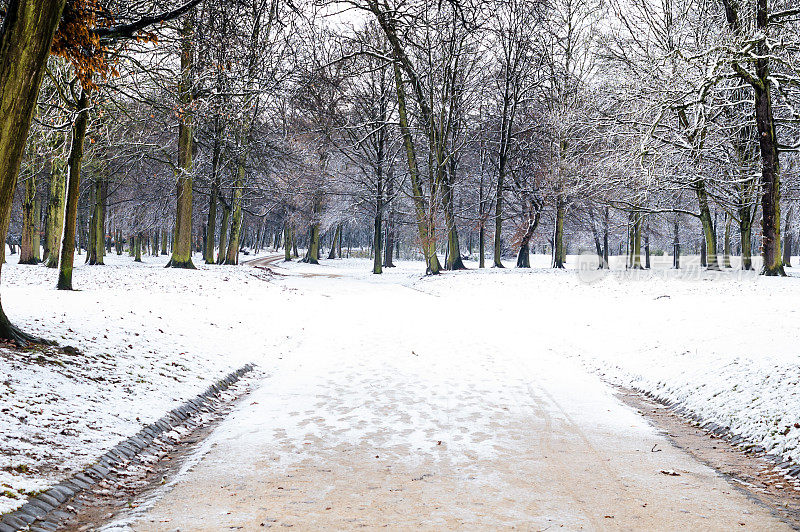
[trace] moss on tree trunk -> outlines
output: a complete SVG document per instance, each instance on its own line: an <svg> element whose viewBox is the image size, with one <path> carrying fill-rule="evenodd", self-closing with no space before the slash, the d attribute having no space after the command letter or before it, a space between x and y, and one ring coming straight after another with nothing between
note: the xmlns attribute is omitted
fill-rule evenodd
<svg viewBox="0 0 800 532"><path fill-rule="evenodd" d="M192 17L186 16L181 33L181 76L178 92L181 107L179 129L177 182L176 186L177 196L177 206L172 255L166 267L194 269L195 267L192 261L192 227L193 165L192 154L194 138L193 102L193 77L194 63L193 28Z"/></svg>
<svg viewBox="0 0 800 532"><path fill-rule="evenodd" d="M72 290L72 275L76 242L77 217L78 213L80 179L84 151L84 143L89 120L89 90L83 90L78 103L78 112L72 128L72 139L67 167L68 171L67 190L63 232L60 255L57 289L62 290Z"/></svg>

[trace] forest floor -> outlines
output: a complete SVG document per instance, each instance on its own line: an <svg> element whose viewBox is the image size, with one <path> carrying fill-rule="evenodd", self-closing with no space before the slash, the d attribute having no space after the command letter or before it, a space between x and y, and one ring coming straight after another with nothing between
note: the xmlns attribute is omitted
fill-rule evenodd
<svg viewBox="0 0 800 532"><path fill-rule="evenodd" d="M776 453L797 457L800 434L795 333L799 324L793 306L800 296L800 279L766 279L738 272L706 273L686 262L684 271L616 272L598 277L590 258L570 257L571 272L546 270L546 257L535 257L532 271L486 269L424 277L420 262L401 262L381 276L370 275L370 261L363 259L330 260L319 266L275 263L271 272L249 267L210 267L191 272L162 269L164 258L146 258L143 265L115 255L104 268L81 266L75 272L76 293L55 292L55 271L9 264L3 270L3 303L11 319L28 330L77 347L82 353L60 363L34 362L10 351L0 355L0 371L9 377L0 385L2 466L0 481L11 489L33 490L67 474L233 368L255 361L264 375L249 399L213 432L195 466L165 492L146 502L118 526L140 530L210 530L280 524L319 528L353 528L364 525L417 528L530 526L580 528L721 528L778 529L783 524L708 467L674 446L642 416L615 397L612 383L648 391L664 399L675 400Z"/></svg>

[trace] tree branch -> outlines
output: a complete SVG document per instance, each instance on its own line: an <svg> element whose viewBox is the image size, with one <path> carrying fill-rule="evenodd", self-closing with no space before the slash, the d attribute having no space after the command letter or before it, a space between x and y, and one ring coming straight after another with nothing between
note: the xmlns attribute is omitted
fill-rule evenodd
<svg viewBox="0 0 800 532"><path fill-rule="evenodd" d="M768 20L770 22L775 22L783 18L792 16L796 15L800 15L800 8L793 8L783 11L774 13L769 15Z"/></svg>
<svg viewBox="0 0 800 532"><path fill-rule="evenodd" d="M188 12L199 4L203 0L190 0L185 4L171 11L168 11L154 16L144 17L137 21L127 24L103 28L94 28L93 33L100 37L101 41L110 41L135 38L137 33L152 25L172 20L177 18Z"/></svg>
<svg viewBox="0 0 800 532"><path fill-rule="evenodd" d="M736 74L746 82L751 85L758 90L762 90L764 89L763 85L760 80L755 77L740 65L736 62L732 62L732 67Z"/></svg>

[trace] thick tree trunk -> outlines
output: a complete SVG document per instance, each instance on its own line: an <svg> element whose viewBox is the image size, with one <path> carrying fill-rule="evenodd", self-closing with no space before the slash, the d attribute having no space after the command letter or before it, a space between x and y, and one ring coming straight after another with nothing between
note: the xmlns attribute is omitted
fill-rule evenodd
<svg viewBox="0 0 800 532"><path fill-rule="evenodd" d="M9 0L6 6L6 13L0 33L0 242L5 242L11 216L12 201L31 122L35 109L46 63L57 24L66 0ZM22 332L10 323L0 304L0 338L24 345L36 339Z"/></svg>
<svg viewBox="0 0 800 532"><path fill-rule="evenodd" d="M764 35L756 45L756 75L759 83L754 84L756 122L762 163L761 182L762 196L761 200L762 214L762 249L763 265L762 274L769 276L785 276L781 252L780 217L780 172L778 142L774 119L771 89L772 81L770 75L770 52L765 41L768 30L768 17L767 0L757 0L756 9L756 29Z"/></svg>
<svg viewBox="0 0 800 532"><path fill-rule="evenodd" d="M192 157L194 138L194 121L191 108L194 100L193 73L194 65L193 28L192 17L186 16L181 33L181 77L178 89L181 108L179 128L177 184L176 186L177 198L176 220L173 240L172 255L166 267L195 269L192 259L192 224L193 164Z"/></svg>
<svg viewBox="0 0 800 532"><path fill-rule="evenodd" d="M72 141L67 165L68 171L67 191L63 231L59 264L59 272L57 284L57 290L72 290L72 273L74 260L76 228L79 203L79 191L84 144L89 118L89 92L85 88L81 94L78 107L78 113L72 128Z"/></svg>
<svg viewBox="0 0 800 532"><path fill-rule="evenodd" d="M673 269L680 269L680 257L681 249L680 251L679 228L679 223L678 223L677 217L674 223L674 231L673 254Z"/></svg>

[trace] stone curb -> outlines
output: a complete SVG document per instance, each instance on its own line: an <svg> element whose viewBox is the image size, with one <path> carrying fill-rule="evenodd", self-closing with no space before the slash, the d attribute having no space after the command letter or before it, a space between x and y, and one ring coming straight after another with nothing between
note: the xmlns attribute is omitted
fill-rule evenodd
<svg viewBox="0 0 800 532"><path fill-rule="evenodd" d="M120 442L104 454L99 457L95 463L69 478L54 485L44 492L30 499L21 507L13 512L3 515L0 521L0 532L17 532L23 530L29 530L35 532L50 532L57 529L57 521L51 522L47 517L61 518L58 508L78 494L110 476L114 467L137 456L145 449L160 435L180 426L195 413L209 406L213 399L255 368L253 364L247 364L208 387L205 391L164 415L162 418L144 427L134 435Z"/></svg>
<svg viewBox="0 0 800 532"><path fill-rule="evenodd" d="M707 420L679 403L659 398L649 391L633 388L636 392L640 393L655 402L664 406L670 411L688 421L699 428L727 442L747 454L757 456L771 463L778 469L782 469L785 476L796 478L800 477L800 463L793 461L791 458L787 459L782 456L766 453L766 449L762 446L754 444L741 435L732 432L730 428Z"/></svg>

